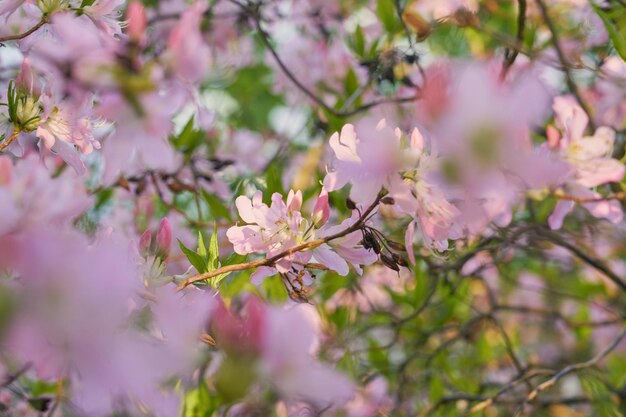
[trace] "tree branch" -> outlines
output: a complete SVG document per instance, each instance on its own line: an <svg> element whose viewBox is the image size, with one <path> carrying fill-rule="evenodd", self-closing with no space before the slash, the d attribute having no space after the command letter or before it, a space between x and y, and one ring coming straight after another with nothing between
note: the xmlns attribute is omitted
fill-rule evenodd
<svg viewBox="0 0 626 417"><path fill-rule="evenodd" d="M382 104L395 103L403 103L415 101L419 98L417 94L407 97L385 98L371 101L351 110L342 111L336 109L329 105L301 82L289 69L280 57L272 44L270 35L261 27L261 18L258 12L236 2L251 17L254 22L255 29L256 29L262 42L267 48L277 64L290 81L310 99L329 113L337 117L348 117L359 113Z"/></svg>
<svg viewBox="0 0 626 417"><path fill-rule="evenodd" d="M562 48L559 42L556 28L549 14L546 6L543 0L535 0L540 10L543 19L551 34L551 39L564 72L566 82L570 91L574 96L580 106L586 113L589 119L589 126L595 131L596 126L593 120L592 114L587 104L583 99L574 80L570 71L570 65L567 60Z"/></svg>
<svg viewBox="0 0 626 417"><path fill-rule="evenodd" d="M20 40L30 35L40 29L44 24L48 23L49 17L50 16L44 15L37 24L25 32L15 35L8 35L0 38L0 46L5 42L9 41Z"/></svg>
<svg viewBox="0 0 626 417"><path fill-rule="evenodd" d="M604 349L594 357L587 361L567 366L546 381L542 383L532 390L524 402L517 410L514 416L519 416L525 405L535 400L540 393L553 386L566 376L570 374L596 365L614 350L624 338L626 335L626 327L624 327L617 337Z"/></svg>

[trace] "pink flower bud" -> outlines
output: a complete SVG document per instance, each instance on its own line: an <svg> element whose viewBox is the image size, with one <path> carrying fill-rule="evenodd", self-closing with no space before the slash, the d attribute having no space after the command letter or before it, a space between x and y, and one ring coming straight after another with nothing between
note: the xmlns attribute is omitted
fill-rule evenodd
<svg viewBox="0 0 626 417"><path fill-rule="evenodd" d="M156 239L157 251L159 254L163 254L165 259L169 256L170 248L172 240L172 233L171 226L167 218L163 218L160 223L159 228L157 232Z"/></svg>
<svg viewBox="0 0 626 417"><path fill-rule="evenodd" d="M557 149L559 144L560 139L560 135L558 130L553 126L552 125L548 125L546 129L546 135L548 140L548 144L551 149Z"/></svg>
<svg viewBox="0 0 626 417"><path fill-rule="evenodd" d="M41 85L35 83L35 77L29 62L29 61L26 57L22 63L20 71L16 79L16 88L22 91L26 94L35 96L37 97L41 95Z"/></svg>
<svg viewBox="0 0 626 417"><path fill-rule="evenodd" d="M422 150L424 149L424 139L420 131L416 128L412 132L410 140L410 144L412 148L416 148Z"/></svg>
<svg viewBox="0 0 626 417"><path fill-rule="evenodd" d="M127 29L127 33L131 40L141 44L145 41L145 33L147 25L147 19L145 10L142 4L138 1L134 1L129 4L126 14L126 17L128 21Z"/></svg>
<svg viewBox="0 0 626 417"><path fill-rule="evenodd" d="M316 202L314 207L312 219L314 223L316 228L318 228L325 224L328 220L330 215L330 211L328 194L326 189L322 188L322 190Z"/></svg>
<svg viewBox="0 0 626 417"><path fill-rule="evenodd" d="M146 229L148 230L145 230L140 239L139 243L139 247L140 253L144 256L148 255L150 252L150 248L152 240L152 233L150 229Z"/></svg>

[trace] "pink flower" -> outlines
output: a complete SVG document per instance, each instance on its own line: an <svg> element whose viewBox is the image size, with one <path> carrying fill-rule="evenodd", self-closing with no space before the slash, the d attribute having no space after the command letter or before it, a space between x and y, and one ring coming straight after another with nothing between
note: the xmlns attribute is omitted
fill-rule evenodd
<svg viewBox="0 0 626 417"><path fill-rule="evenodd" d="M555 97L554 104L557 126L563 131L563 136L560 140L556 136L552 140L562 159L572 167L574 172L572 177L563 186L563 190L567 195L576 199L599 199L581 204L595 217L606 219L614 223L620 222L624 216L619 202L603 200L600 194L589 189L612 182L618 182L623 179L625 171L624 165L611 157L616 132L606 127L599 127L593 136L583 136L588 123L588 118L586 114L571 97ZM575 201L571 199L565 199L558 202L556 207L549 219L550 228L557 229L561 227L564 217L575 207ZM552 133L553 137L558 133Z"/></svg>
<svg viewBox="0 0 626 417"><path fill-rule="evenodd" d="M334 406L338 407L344 404L354 396L354 387L349 379L327 366L320 364L313 359L319 330L316 323L317 314L310 306L302 304L289 308L276 307L267 309L261 367L268 380L274 385L283 398L310 402L321 408Z"/></svg>
<svg viewBox="0 0 626 417"><path fill-rule="evenodd" d="M353 397L354 393L353 385L349 379L329 367L318 362L315 357L319 343L319 317L315 309L307 305L271 306L264 304L254 297L247 297L237 312L227 310L222 303L217 307L211 325L217 341L231 357L248 360L252 359L257 383L270 386L282 398L288 401L303 401L321 408L343 405Z"/></svg>
<svg viewBox="0 0 626 417"><path fill-rule="evenodd" d="M328 220L330 215L330 209L328 196L328 192L323 188L316 202L313 211L312 220L316 228L318 228L325 224Z"/></svg>
<svg viewBox="0 0 626 417"><path fill-rule="evenodd" d="M138 171L142 171L146 169L158 169L170 172L174 171L179 165L178 156L167 140L172 128L171 119L182 103L182 98L174 93L169 95L164 92L151 92L138 97L143 114L137 114L136 111L121 94L115 93L103 94L97 110L101 116L115 123L115 130L109 137L103 140L103 155L105 164L104 183L115 181L122 172L131 175Z"/></svg>
<svg viewBox="0 0 626 417"><path fill-rule="evenodd" d="M302 203L302 193L291 190L285 203L279 193L272 194L272 203L269 207L262 202L262 194L258 190L251 200L243 195L236 199L236 205L240 216L247 224L243 226L234 226L228 229L227 236L238 254L263 253L270 258L298 245L315 240L318 237L325 237L345 229L351 225L357 218L349 219L340 226L317 228L319 214L310 220L303 217L300 211ZM252 282L258 284L266 277L279 273L287 273L302 272L305 285L311 282L310 273L302 267L313 258L341 275L346 275L349 271L347 260L356 263L372 263L371 256L362 248L357 248L361 232L354 232L335 241L321 244L309 250L296 253L282 258L275 263L276 267L260 267L251 276ZM322 190L322 206L324 198Z"/></svg>
<svg viewBox="0 0 626 417"><path fill-rule="evenodd" d="M74 234L43 231L35 231L12 238L9 244L15 254L6 265L12 269L18 278L14 284L14 295L20 304L3 344L10 355L21 363L31 363L38 377L45 379L68 378L73 389L67 395L81 413L98 417L120 412L148 411L157 416L171 416L178 408L178 393L166 385L173 380L190 378L201 352L200 335L204 332L215 304L213 293L192 288L179 293L173 284L155 290L149 302L138 296L146 292L138 269L125 248L108 239L101 239L90 247L84 237ZM141 311L150 312L148 321L139 326L134 320Z"/></svg>
<svg viewBox="0 0 626 417"><path fill-rule="evenodd" d="M27 0L5 0L0 6L0 16L5 15L5 22L16 10L22 6L22 4Z"/></svg>
<svg viewBox="0 0 626 417"><path fill-rule="evenodd" d="M387 127L384 118L374 127L364 123L358 126L364 130L357 136L356 126L345 124L340 133L333 134L330 139L330 145L335 154L335 160L331 163L331 168L324 180L324 188L329 191L335 191L350 183L351 187L350 198L357 203L366 205L372 202L383 187L390 188L400 180L399 172L402 168L401 163L399 132Z"/></svg>
<svg viewBox="0 0 626 417"><path fill-rule="evenodd" d="M81 8L84 14L89 17L97 28L107 35L113 37L118 37L122 35L122 29L124 22L120 20L122 13L122 9L127 1L124 0L96 0L90 5Z"/></svg>
<svg viewBox="0 0 626 417"><path fill-rule="evenodd" d="M141 3L137 1L132 1L128 6L126 16L128 23L127 29L126 31L130 39L140 45L146 42L146 36L147 18L145 9Z"/></svg>
<svg viewBox="0 0 626 417"><path fill-rule="evenodd" d="M414 161L413 166L403 171L404 183L396 182L390 192L399 209L414 217L414 221L410 223L406 233L406 242L407 252L411 261L415 262L413 247L413 237L416 227L420 232L426 246L441 251L447 250L448 244L448 239L459 239L462 235L462 229L458 221L460 212L449 200L444 193L446 185L441 179L440 162L436 155L427 152L425 148L425 141L418 129L414 129L410 138L407 153L411 153Z"/></svg>
<svg viewBox="0 0 626 417"><path fill-rule="evenodd" d="M71 172L65 172L53 179L52 174L35 155L30 155L13 163L10 157L0 155L0 210L3 214L0 218L0 241L5 233L36 229L42 227L56 226L61 227L69 227L71 221L90 206L91 198L87 196L83 181Z"/></svg>
<svg viewBox="0 0 626 417"><path fill-rule="evenodd" d="M168 39L168 51L170 55L171 63L175 75L188 82L199 82L204 78L211 62L210 50L203 38L203 34L200 30L200 25L204 13L208 7L207 3L203 1L197 1L183 12L181 18L173 28Z"/></svg>

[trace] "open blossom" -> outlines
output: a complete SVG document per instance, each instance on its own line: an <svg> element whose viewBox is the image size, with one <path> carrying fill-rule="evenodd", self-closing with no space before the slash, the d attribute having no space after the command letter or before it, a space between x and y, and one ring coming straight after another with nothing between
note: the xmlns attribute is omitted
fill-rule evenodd
<svg viewBox="0 0 626 417"><path fill-rule="evenodd" d="M31 154L13 163L9 156L0 156L0 211L2 215L0 219L0 241L3 234L28 229L34 229L45 226L55 225L61 227L68 227L71 220L89 207L92 199L86 195L83 180L71 172L64 172L56 178L52 178L52 173L40 161L35 155Z"/></svg>
<svg viewBox="0 0 626 417"><path fill-rule="evenodd" d="M68 103L53 96L49 89L44 90L40 79L33 73L29 61L25 58L20 72L16 80L15 89L9 89L9 98L16 103L14 117L10 120L5 121L6 129L6 136L16 132L19 136L6 148L16 155L22 155L29 139L28 136L32 131L39 140L39 145L42 151L58 155L80 174L85 173L85 166L79 154L89 154L95 149L100 149L100 144L93 136L93 122L86 116L87 110L79 111Z"/></svg>
<svg viewBox="0 0 626 417"><path fill-rule="evenodd" d="M97 417L123 412L135 413L147 409L156 416L170 416L178 410L179 394L166 386L171 377L189 378L195 368L200 346L199 339L213 310L213 294L195 289L178 294L173 285L160 287L149 301L139 297L143 290L140 275L125 247L103 239L90 246L84 237L77 234L45 231L33 231L3 241L17 256L2 260L2 266L11 268L17 277L13 290L20 305L3 341L4 351L20 364L30 363L33 375L50 382L65 377L72 385L70 400L81 413ZM143 309L150 309L150 321L142 326L134 325L134 316Z"/></svg>
<svg viewBox="0 0 626 417"><path fill-rule="evenodd" d="M284 400L303 401L321 409L346 404L354 395L354 387L349 379L327 366L317 361L315 357L319 344L320 331L319 326L319 317L313 308L305 304L292 306L269 307L253 297L248 297L239 312L230 312L223 307L218 307L212 321L212 326L218 344L223 345L227 353L234 358L252 359L254 371L251 375L264 385L269 384Z"/></svg>
<svg viewBox="0 0 626 417"><path fill-rule="evenodd" d="M172 129L171 117L181 106L181 97L169 95L164 92L151 92L138 97L139 103L144 114L138 115L136 109L119 93L104 94L97 109L98 113L104 118L115 123L114 130L103 142L103 155L105 162L104 182L109 183L117 179L122 172L129 175L145 169L160 169L166 171L173 171L177 168L179 159L171 145L167 141L168 135Z"/></svg>
<svg viewBox="0 0 626 417"><path fill-rule="evenodd" d="M416 228L419 230L426 246L441 251L447 250L448 245L448 239L457 239L461 237L463 232L461 227L457 220L460 214L459 209L451 203L444 193L445 184L441 179L441 170L440 161L435 154L427 152L424 139L418 129L414 129L411 135L407 152L411 152L415 161L412 167L403 172L404 182L401 187L397 185L390 190L390 194L394 199L399 209L414 217L406 232L406 246L410 261L415 262L413 247L413 238Z"/></svg>
<svg viewBox="0 0 626 417"><path fill-rule="evenodd" d="M285 203L279 193L272 194L272 204L268 206L262 202L262 193L258 190L251 199L242 195L236 199L236 205L240 216L247 224L243 226L234 226L228 229L227 236L238 254L259 253L265 253L267 257L271 258L286 250L321 237L327 236L339 231L337 226L324 228L322 220L326 215L328 200L322 195L318 201L312 219L305 219L300 211L302 204L302 193L291 190ZM367 263L373 262L370 256L360 255L366 250L356 248L360 239L358 233L353 233L336 242L324 243L306 251L297 252L282 258L275 263L275 267L261 267L250 276L253 282L258 283L265 277L278 273L288 273L294 269L302 270L302 265L308 263L312 258L342 275L346 275L349 271L347 260L354 263L362 262ZM311 280L308 271L303 271L305 282Z"/></svg>
<svg viewBox="0 0 626 417"><path fill-rule="evenodd" d="M591 189L607 183L621 181L625 173L624 165L611 157L616 132L607 127L599 127L592 136L585 136L584 132L588 123L588 117L572 97L556 97L554 103L557 125L564 134L561 138L558 131L553 128L549 130L549 140L559 153L563 160L569 164L574 170L573 176L562 187L565 194L574 198L567 200L560 200L549 219L550 227L556 229L561 227L564 217L575 207L575 198L586 199L599 199L599 201L586 202L581 204L593 215L617 223L623 219L623 212L618 201L603 201L600 194Z"/></svg>
<svg viewBox="0 0 626 417"><path fill-rule="evenodd" d="M330 169L324 180L324 188L329 191L335 191L350 183L351 187L350 198L357 203L366 205L374 201L380 190L384 187L390 189L400 182L399 168L402 164L402 158L400 150L399 131L387 126L386 122L383 118L375 127L362 124L356 127L350 124L344 125L340 133L337 132L331 136L329 144L334 152L335 156Z"/></svg>
<svg viewBox="0 0 626 417"><path fill-rule="evenodd" d="M107 35L112 36L121 36L122 32L123 23L120 19L122 13L122 9L126 3L125 0L96 0L90 5L83 7L82 9L85 15L90 18L96 27L97 27Z"/></svg>
<svg viewBox="0 0 626 417"><path fill-rule="evenodd" d="M203 13L207 10L208 4L203 1L197 1L184 11L180 19L172 29L168 39L168 53L170 54L171 64L176 75L185 81L190 82L197 82L202 81L211 62L210 50L203 38L203 34L200 30L200 24L203 17Z"/></svg>

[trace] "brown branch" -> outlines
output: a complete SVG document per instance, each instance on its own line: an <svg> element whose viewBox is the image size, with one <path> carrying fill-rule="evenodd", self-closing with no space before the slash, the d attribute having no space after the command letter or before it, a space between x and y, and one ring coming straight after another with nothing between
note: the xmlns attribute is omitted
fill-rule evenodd
<svg viewBox="0 0 626 417"><path fill-rule="evenodd" d="M543 19L551 34L551 39L557 54L557 56L563 68L567 85L570 91L574 96L580 106L587 115L589 119L589 125L594 131L596 128L590 109L586 102L582 98L577 86L573 79L570 69L570 65L560 44L558 38L557 30L553 21L549 15L547 7L543 0L535 0L540 10Z"/></svg>
<svg viewBox="0 0 626 417"><path fill-rule="evenodd" d="M595 356L587 361L567 366L555 374L549 379L542 383L532 390L525 400L516 411L515 416L520 415L525 405L528 404L537 398L539 394L558 383L561 379L570 374L596 365L614 350L626 336L626 327L624 327L617 337L604 349Z"/></svg>
<svg viewBox="0 0 626 417"><path fill-rule="evenodd" d="M8 35L0 38L0 46L5 42L9 41L20 40L30 35L40 29L44 24L48 23L49 19L49 15L44 15L37 24L25 32L15 35Z"/></svg>
<svg viewBox="0 0 626 417"><path fill-rule="evenodd" d="M20 134L20 130L16 128L14 128L14 130L10 137L1 143L0 144L0 152L2 151L10 145L19 135Z"/></svg>
<svg viewBox="0 0 626 417"><path fill-rule="evenodd" d="M298 245L288 249L272 257L243 263L223 266L212 271L189 277L179 284L178 290L181 290L193 283L203 281L222 274L256 268L263 266L273 266L278 261L283 258L299 252L310 250L328 242L347 235L360 229L373 211L378 205L384 194L381 192L373 203L365 210L354 224L343 230L334 234Z"/></svg>
<svg viewBox="0 0 626 417"><path fill-rule="evenodd" d="M606 196L594 197L580 197L558 193L553 194L555 198L562 200L573 201L579 203L587 203L600 202L610 200L622 200L626 199L626 193L622 192L618 192Z"/></svg>
<svg viewBox="0 0 626 417"><path fill-rule="evenodd" d="M253 19L255 28L259 34L262 42L267 48L277 64L282 71L292 83L310 99L333 116L340 117L348 117L369 109L383 104L412 102L418 99L418 94L407 97L385 98L371 101L351 110L344 111L338 110L329 105L301 82L290 70L281 58L272 44L270 35L261 27L261 18L258 11L250 9L250 8L235 2Z"/></svg>
<svg viewBox="0 0 626 417"><path fill-rule="evenodd" d="M566 249L581 260L602 273L619 287L622 291L626 292L626 282L604 263L593 255L579 248L557 234L543 228L537 227L535 230L539 236L540 236L556 245Z"/></svg>

